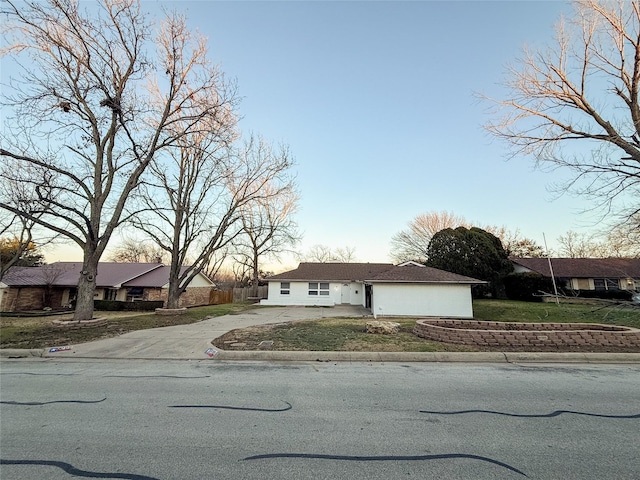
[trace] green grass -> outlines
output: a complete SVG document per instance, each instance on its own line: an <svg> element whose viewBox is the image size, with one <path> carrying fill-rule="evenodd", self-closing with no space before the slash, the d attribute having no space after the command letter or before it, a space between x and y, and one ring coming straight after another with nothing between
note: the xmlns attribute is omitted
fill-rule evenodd
<svg viewBox="0 0 640 480"><path fill-rule="evenodd" d="M191 308L181 315L160 316L154 313L142 314L138 312L129 314L123 312L117 316L109 316L106 324L102 326L78 329L63 329L52 327L52 321L55 317L26 318L12 317L3 317L0 321L0 348L45 348L51 346L82 343L123 334L131 331L170 326L191 324L208 318L230 314L255 307L253 304L225 304ZM101 316L101 312L95 312L95 317Z"/></svg>
<svg viewBox="0 0 640 480"><path fill-rule="evenodd" d="M474 319L479 320L514 322L546 322L593 323L612 324L640 328L640 307L627 304L621 304L613 302L595 302L587 304L559 303L538 303L503 300L476 300L473 305L474 311Z"/></svg>
<svg viewBox="0 0 640 480"><path fill-rule="evenodd" d="M470 347L449 345L422 339L411 333L415 322L413 318L391 319L401 324L401 332L396 335L373 335L365 333L366 318L343 318L293 322L276 325L253 327L235 330L216 340L215 345L223 349L258 349L260 341L274 341L272 350L355 351L471 351ZM110 317L104 326L74 330L56 329L51 326L52 318L23 318L7 317L0 319L0 348L44 348L57 345L76 344L119 335L130 331L194 323L212 317L235 313L251 308L255 308L255 304L227 304L223 305L191 308L184 315L162 316L151 314L120 314L116 317ZM613 303L573 304L533 303L503 300L476 300L474 304L475 318L479 320L529 322L557 322L614 324L640 328L640 307ZM232 346L233 342L245 345Z"/></svg>

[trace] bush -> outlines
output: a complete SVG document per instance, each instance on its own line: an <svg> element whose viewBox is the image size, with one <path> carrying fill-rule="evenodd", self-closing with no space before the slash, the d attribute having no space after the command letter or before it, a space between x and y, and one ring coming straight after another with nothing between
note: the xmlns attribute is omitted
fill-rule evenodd
<svg viewBox="0 0 640 480"><path fill-rule="evenodd" d="M615 290L569 290L567 297L568 296L575 296L581 298L594 298L616 300L620 300L631 301L633 296L635 292L631 291L614 289Z"/></svg>
<svg viewBox="0 0 640 480"><path fill-rule="evenodd" d="M524 273L513 273L505 276L504 283L507 297L512 300L517 300L533 302L542 302L541 292L553 293L553 283L551 279L537 273L530 272Z"/></svg>
<svg viewBox="0 0 640 480"><path fill-rule="evenodd" d="M165 305L163 301L142 301L130 302L106 300L94 300L94 308L99 311L153 311L157 308L161 308Z"/></svg>

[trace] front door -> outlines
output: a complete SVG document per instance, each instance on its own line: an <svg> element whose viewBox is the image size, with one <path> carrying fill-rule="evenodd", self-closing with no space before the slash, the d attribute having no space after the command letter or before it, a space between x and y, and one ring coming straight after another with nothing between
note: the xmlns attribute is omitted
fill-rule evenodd
<svg viewBox="0 0 640 480"><path fill-rule="evenodd" d="M341 294L341 303L344 304L350 304L351 302L351 289L350 284L347 283L342 285Z"/></svg>

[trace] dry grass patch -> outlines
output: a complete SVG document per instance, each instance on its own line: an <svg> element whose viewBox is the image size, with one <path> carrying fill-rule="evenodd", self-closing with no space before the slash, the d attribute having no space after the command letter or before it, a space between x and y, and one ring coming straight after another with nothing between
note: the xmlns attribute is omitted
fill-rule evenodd
<svg viewBox="0 0 640 480"><path fill-rule="evenodd" d="M400 333L393 335L367 334L365 328L368 318L331 318L331 319L296 321L280 324L259 326L233 330L213 341L215 347L225 350L258 350L261 342L265 341L274 343L268 350L285 351L338 351L391 352L469 351L469 347L449 345L420 338L411 333L415 324L415 319L393 319L393 321L401 324Z"/></svg>

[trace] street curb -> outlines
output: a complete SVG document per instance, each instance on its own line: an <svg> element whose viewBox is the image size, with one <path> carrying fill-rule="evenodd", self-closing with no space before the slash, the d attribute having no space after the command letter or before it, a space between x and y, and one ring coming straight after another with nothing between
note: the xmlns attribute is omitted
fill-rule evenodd
<svg viewBox="0 0 640 480"><path fill-rule="evenodd" d="M119 360L178 360L187 361L200 360L223 361L268 361L285 362L289 361L336 362L414 362L437 363L589 363L593 364L612 363L623 363L640 364L640 353L592 353L570 352L565 353L555 352L351 352L317 351L229 351L217 350L217 354L210 358L204 355L200 357L105 357L74 355L72 351L55 353L49 353L47 349L0 349L0 358L10 359L35 358L65 360L76 359Z"/></svg>

